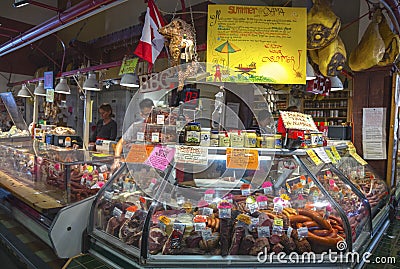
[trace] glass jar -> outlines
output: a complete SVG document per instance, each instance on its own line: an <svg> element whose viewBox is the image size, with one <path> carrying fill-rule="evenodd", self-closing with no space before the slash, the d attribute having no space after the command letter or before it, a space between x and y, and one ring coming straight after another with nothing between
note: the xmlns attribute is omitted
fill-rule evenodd
<svg viewBox="0 0 400 269"><path fill-rule="evenodd" d="M218 136L219 138L219 147L229 147L230 145L230 139L228 133L225 131L220 131Z"/></svg>
<svg viewBox="0 0 400 269"><path fill-rule="evenodd" d="M256 131L254 130L247 130L245 136L244 146L250 148L255 148L257 143L257 138Z"/></svg>
<svg viewBox="0 0 400 269"><path fill-rule="evenodd" d="M211 132L211 128L201 128L200 137L200 146L208 147L210 146Z"/></svg>
<svg viewBox="0 0 400 269"><path fill-rule="evenodd" d="M200 143L200 134L201 132L200 123L196 122L190 122L189 124L185 126L185 145L198 146Z"/></svg>
<svg viewBox="0 0 400 269"><path fill-rule="evenodd" d="M219 132L217 131L211 131L210 142L210 146L213 147L218 147L219 145Z"/></svg>
<svg viewBox="0 0 400 269"><path fill-rule="evenodd" d="M242 131L240 130L236 130L234 131L230 131L230 135L229 133L230 139L231 147L243 147L244 145L244 135Z"/></svg>

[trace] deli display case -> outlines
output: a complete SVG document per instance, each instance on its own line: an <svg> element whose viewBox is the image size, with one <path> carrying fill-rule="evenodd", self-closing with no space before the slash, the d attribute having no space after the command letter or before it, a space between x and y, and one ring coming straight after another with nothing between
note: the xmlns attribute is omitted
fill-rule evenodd
<svg viewBox="0 0 400 269"><path fill-rule="evenodd" d="M172 161L166 170L161 171L148 164L126 163L98 194L91 210L88 230L91 253L95 255L112 255L112 263L123 267L130 263L144 267L202 267L206 263L208 268L234 267L239 268L280 266L282 261L290 262L294 255L300 256L304 253L314 253L318 263L308 262L307 267L354 267L357 261L348 260L342 263L333 264L324 253L334 252L338 255L349 253L363 253L371 243L373 238L371 206L369 202L358 188L330 163L323 162L315 164L306 150L279 150L257 149L259 164L258 170L229 168L227 152L244 149L208 147L207 173L198 172L194 178L192 186L182 185L176 181L176 169L180 169L179 164ZM204 178L206 174L214 176ZM221 173L221 166L226 169ZM196 180L198 175L202 180Z"/></svg>
<svg viewBox="0 0 400 269"><path fill-rule="evenodd" d="M49 238L47 234L56 215L61 209L88 197L94 196L110 177L110 168L114 159L112 155L100 154L79 149L75 150L57 147L33 140L26 141L0 142L0 184L2 196L2 203L14 216L19 221L45 242L51 245Z"/></svg>

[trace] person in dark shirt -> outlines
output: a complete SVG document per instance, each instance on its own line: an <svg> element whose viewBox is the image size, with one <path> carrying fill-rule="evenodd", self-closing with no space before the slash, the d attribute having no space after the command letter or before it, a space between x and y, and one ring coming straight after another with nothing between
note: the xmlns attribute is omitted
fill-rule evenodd
<svg viewBox="0 0 400 269"><path fill-rule="evenodd" d="M112 119L113 115L114 117L111 105L107 103L103 103L99 108L99 113L101 117L101 119L97 122L96 127L90 138L90 142L94 142L98 139L107 140L115 140L117 136L117 123Z"/></svg>

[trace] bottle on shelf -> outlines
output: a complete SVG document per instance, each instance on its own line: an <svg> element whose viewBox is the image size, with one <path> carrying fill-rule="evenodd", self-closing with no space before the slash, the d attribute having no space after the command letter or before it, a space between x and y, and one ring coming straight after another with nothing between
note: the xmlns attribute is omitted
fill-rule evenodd
<svg viewBox="0 0 400 269"><path fill-rule="evenodd" d="M183 112L183 104L182 100L179 104L179 110L178 115L176 121L176 125L177 139L179 144L184 144L185 140L185 131L186 119Z"/></svg>

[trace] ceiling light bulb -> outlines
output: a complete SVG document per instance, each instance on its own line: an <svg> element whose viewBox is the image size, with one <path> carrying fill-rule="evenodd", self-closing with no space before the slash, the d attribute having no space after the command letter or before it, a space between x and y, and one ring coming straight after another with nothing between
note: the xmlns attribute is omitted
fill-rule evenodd
<svg viewBox="0 0 400 269"><path fill-rule="evenodd" d="M44 81L39 81L38 85L35 89L34 91L34 95L44 96L48 95L46 93L46 90L44 88Z"/></svg>
<svg viewBox="0 0 400 269"><path fill-rule="evenodd" d="M67 79L65 77L62 77L61 76L60 81L55 88L54 92L64 94L70 94L70 89L67 83Z"/></svg>
<svg viewBox="0 0 400 269"><path fill-rule="evenodd" d="M19 91L17 95L18 97L22 97L27 98L32 97L28 88L26 85L27 84L23 84L22 88Z"/></svg>
<svg viewBox="0 0 400 269"><path fill-rule="evenodd" d="M83 89L90 91L100 91L101 89L101 87L98 81L97 82L96 74L92 71L88 73L88 77L84 83L83 85Z"/></svg>
<svg viewBox="0 0 400 269"><path fill-rule="evenodd" d="M334 77L330 77L331 85L331 89L329 90L334 91L339 91L344 89L343 84L341 80L336 76Z"/></svg>
<svg viewBox="0 0 400 269"><path fill-rule="evenodd" d="M137 88L140 87L139 82L139 81L138 77L136 73L127 73L122 76L120 84L122 86L129 87L133 87Z"/></svg>

